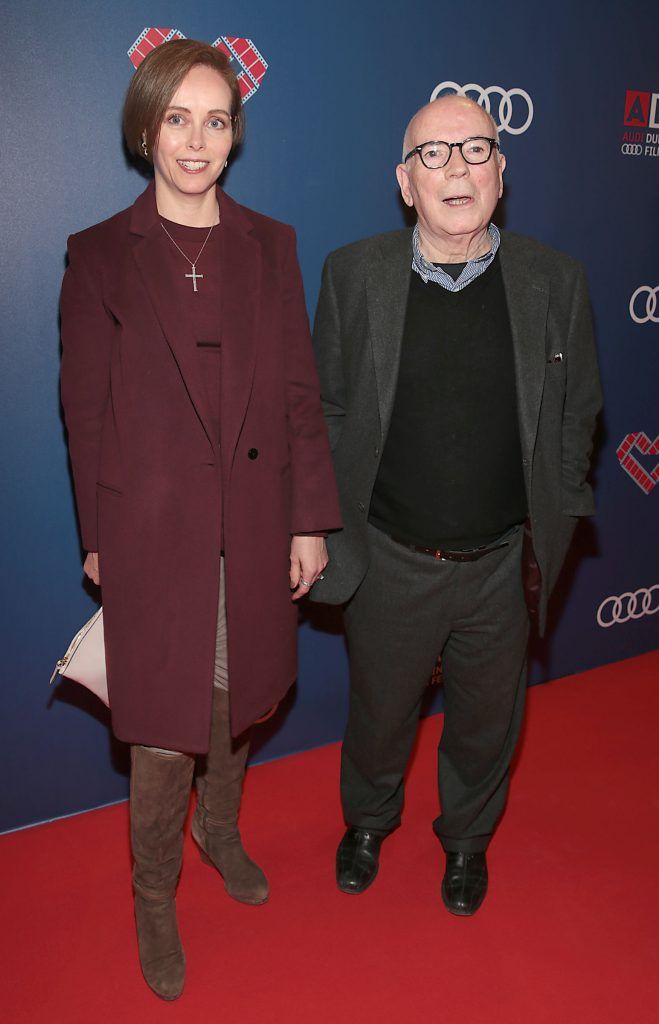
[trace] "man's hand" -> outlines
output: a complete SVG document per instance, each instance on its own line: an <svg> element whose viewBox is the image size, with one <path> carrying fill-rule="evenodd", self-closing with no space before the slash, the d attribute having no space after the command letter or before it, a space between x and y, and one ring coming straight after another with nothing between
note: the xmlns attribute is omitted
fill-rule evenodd
<svg viewBox="0 0 659 1024"><path fill-rule="evenodd" d="M98 552L88 552L83 567L84 571L88 578L94 582L98 586L100 586L100 579L98 557Z"/></svg>
<svg viewBox="0 0 659 1024"><path fill-rule="evenodd" d="M318 537L294 535L291 542L290 563L290 584L293 591L292 599L296 600L308 594L315 581L317 580L328 563L328 556L324 537Z"/></svg>

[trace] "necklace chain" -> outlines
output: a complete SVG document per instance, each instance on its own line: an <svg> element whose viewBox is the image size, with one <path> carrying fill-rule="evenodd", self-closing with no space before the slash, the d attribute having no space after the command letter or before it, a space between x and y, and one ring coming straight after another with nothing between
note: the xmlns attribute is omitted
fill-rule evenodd
<svg viewBox="0 0 659 1024"><path fill-rule="evenodd" d="M161 221L161 226L168 237L177 249L190 265L194 269L202 254L210 237L212 231L215 225L211 225L208 231L207 235L197 256L196 259L192 260L186 255L177 243L165 226Z"/></svg>

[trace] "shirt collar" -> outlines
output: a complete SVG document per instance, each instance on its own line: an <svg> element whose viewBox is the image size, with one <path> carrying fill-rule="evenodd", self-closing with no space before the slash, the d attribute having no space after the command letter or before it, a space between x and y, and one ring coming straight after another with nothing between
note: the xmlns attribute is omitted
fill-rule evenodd
<svg viewBox="0 0 659 1024"><path fill-rule="evenodd" d="M453 290L459 288L462 283L467 283L475 276L487 268L494 258L499 247L501 238L499 229L491 222L488 227L488 233L491 240L491 248L485 253L476 259L468 261L455 283L443 269L426 260L421 251L418 223L414 228L413 235L413 254L412 265L414 270L421 276L426 284L429 280L442 284Z"/></svg>

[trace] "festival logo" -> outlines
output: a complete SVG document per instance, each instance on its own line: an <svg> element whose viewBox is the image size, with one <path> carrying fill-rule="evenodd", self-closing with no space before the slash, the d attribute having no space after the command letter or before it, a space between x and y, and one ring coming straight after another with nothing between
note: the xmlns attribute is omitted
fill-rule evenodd
<svg viewBox="0 0 659 1024"><path fill-rule="evenodd" d="M525 90L516 87L508 90L495 86L482 87L478 84L472 83L463 86L451 81L445 81L436 86L430 97L431 102L443 95L455 94L473 99L493 117L499 131L515 135L523 134L530 127L534 114L534 107L530 96ZM494 110L491 97L495 97Z"/></svg>
<svg viewBox="0 0 659 1024"><path fill-rule="evenodd" d="M219 36L211 45L221 51L234 63L243 102L249 100L258 89L267 71L268 64L250 39L226 36ZM146 27L139 35L127 52L129 58L136 69L149 52L158 46L173 39L187 38L178 29Z"/></svg>
<svg viewBox="0 0 659 1024"><path fill-rule="evenodd" d="M638 156L655 157L659 156L659 93L654 93L632 90L627 90L624 108L624 115L623 122L626 129L622 136L621 153L628 156Z"/></svg>
<svg viewBox="0 0 659 1024"><path fill-rule="evenodd" d="M655 615L659 610L659 583L646 588L640 588L634 592L626 592L618 596L610 596L604 599L599 606L596 615L597 624L602 628L609 628L615 624L622 624L648 616Z"/></svg>
<svg viewBox="0 0 659 1024"><path fill-rule="evenodd" d="M631 319L638 324L645 324L649 322L655 323L659 323L658 309L659 305L658 300L659 286L652 287L648 285L641 285L634 292L631 297L629 304L629 311Z"/></svg>
<svg viewBox="0 0 659 1024"><path fill-rule="evenodd" d="M626 435L616 450L616 454L621 466L646 495L649 495L659 480L659 461L648 471L638 460L634 450L644 456L654 456L659 455L659 435L652 441L644 432L638 431Z"/></svg>

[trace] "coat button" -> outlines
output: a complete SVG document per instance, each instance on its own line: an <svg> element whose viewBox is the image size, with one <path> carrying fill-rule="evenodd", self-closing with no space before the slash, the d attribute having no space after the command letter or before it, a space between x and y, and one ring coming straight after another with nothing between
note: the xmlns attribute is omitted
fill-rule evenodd
<svg viewBox="0 0 659 1024"><path fill-rule="evenodd" d="M257 459L259 454L258 449L254 448L250 448L247 453L249 460L253 460Z"/></svg>
<svg viewBox="0 0 659 1024"><path fill-rule="evenodd" d="M363 503L360 500L357 504L358 509L360 512L364 512L365 511L365 507Z"/></svg>

